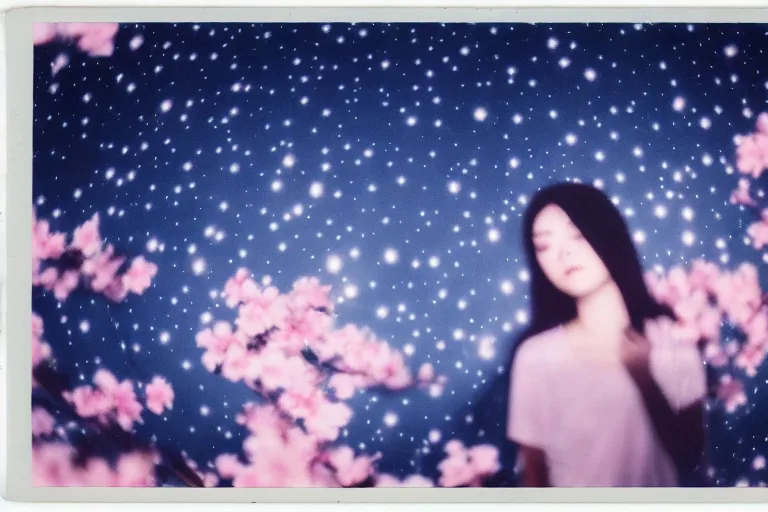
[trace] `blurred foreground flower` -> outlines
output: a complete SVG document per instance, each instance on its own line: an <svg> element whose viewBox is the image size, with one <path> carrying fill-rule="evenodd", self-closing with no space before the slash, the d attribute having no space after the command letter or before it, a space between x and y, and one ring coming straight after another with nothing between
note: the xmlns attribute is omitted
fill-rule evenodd
<svg viewBox="0 0 768 512"><path fill-rule="evenodd" d="M722 269L713 263L697 259L687 270L682 267L674 267L663 276L650 271L646 276L649 288L656 299L672 308L678 318L675 328L677 337L690 343L701 343L705 360L713 367L723 372L716 395L722 402L728 412L733 412L740 406L746 404L742 383L731 375L738 370L742 372L749 378L754 377L768 355L768 295L761 290L756 266L744 263L731 271ZM737 332L723 334L724 324Z"/></svg>

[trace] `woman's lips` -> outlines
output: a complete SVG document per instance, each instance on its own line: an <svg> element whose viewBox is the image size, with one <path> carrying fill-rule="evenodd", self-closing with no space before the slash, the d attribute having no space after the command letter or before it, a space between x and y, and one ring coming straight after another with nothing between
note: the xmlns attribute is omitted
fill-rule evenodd
<svg viewBox="0 0 768 512"><path fill-rule="evenodd" d="M583 270L579 267L573 267L566 269L566 276L569 277L576 273L577 272Z"/></svg>

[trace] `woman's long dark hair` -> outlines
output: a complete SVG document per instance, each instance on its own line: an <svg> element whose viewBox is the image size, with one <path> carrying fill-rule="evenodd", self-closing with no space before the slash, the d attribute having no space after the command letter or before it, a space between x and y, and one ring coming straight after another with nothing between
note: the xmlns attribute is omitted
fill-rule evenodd
<svg viewBox="0 0 768 512"><path fill-rule="evenodd" d="M528 327L514 338L507 348L506 367L493 380L474 408L475 423L483 432L482 439L501 447L503 461L507 467L514 452L509 450L511 443L506 440L506 431L510 378L514 356L521 344L535 335L573 320L577 314L575 299L557 289L544 274L537 261L533 243L533 223L538 214L548 205L558 205L568 216L602 260L621 293L634 329L643 334L645 320L662 316L674 317L672 310L656 301L651 295L646 285L641 264L626 223L620 212L603 192L591 186L578 183L559 183L542 189L534 195L524 214L522 238L530 276L531 321Z"/></svg>

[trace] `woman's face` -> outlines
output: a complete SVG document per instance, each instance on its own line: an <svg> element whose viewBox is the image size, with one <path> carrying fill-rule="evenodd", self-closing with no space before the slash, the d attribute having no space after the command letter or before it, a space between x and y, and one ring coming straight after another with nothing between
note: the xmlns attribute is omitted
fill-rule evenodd
<svg viewBox="0 0 768 512"><path fill-rule="evenodd" d="M579 298L590 294L611 280L610 273L601 259L567 215L558 205L548 205L539 212L533 223L533 242L536 258L545 275L556 288L574 298Z"/></svg>

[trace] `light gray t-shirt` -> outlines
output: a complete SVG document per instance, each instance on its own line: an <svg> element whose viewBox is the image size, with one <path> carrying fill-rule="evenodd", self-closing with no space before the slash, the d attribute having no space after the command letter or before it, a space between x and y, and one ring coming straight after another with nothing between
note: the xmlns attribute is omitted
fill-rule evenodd
<svg viewBox="0 0 768 512"><path fill-rule="evenodd" d="M507 435L514 442L541 449L546 455L550 484L555 487L672 487L680 485L674 465L658 438L639 391L620 361L610 365L602 365L598 372L578 358L563 329L559 327L534 336L519 348L513 365ZM652 345L650 364L652 374L673 409L679 411L701 399L706 393L706 378L701 356L695 347L676 340L671 334L671 322L655 322L648 338Z"/></svg>

